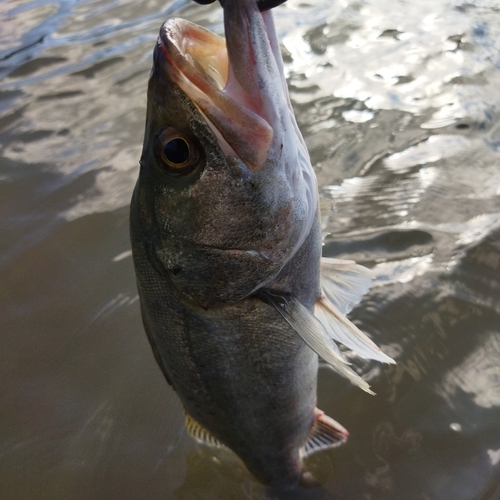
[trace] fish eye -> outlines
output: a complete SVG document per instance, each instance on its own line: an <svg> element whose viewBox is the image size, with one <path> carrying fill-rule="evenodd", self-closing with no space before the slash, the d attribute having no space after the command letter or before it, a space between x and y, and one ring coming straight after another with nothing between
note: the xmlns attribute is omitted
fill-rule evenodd
<svg viewBox="0 0 500 500"><path fill-rule="evenodd" d="M167 142L163 147L163 153L166 161L171 164L178 166L185 164L189 158L189 145L186 140L181 137L175 137Z"/></svg>
<svg viewBox="0 0 500 500"><path fill-rule="evenodd" d="M161 129L157 133L157 158L160 165L166 170L175 174L188 174L195 170L198 164L199 155L197 147L189 137L182 133L170 127Z"/></svg>

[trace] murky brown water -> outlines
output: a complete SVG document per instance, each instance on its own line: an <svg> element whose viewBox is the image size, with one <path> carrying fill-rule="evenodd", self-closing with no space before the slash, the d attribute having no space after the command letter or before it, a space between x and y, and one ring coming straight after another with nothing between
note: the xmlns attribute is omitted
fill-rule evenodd
<svg viewBox="0 0 500 500"><path fill-rule="evenodd" d="M355 361L379 395L370 397L324 367L320 373L319 406L350 429L351 438L345 447L310 457L310 469L324 481L324 488L299 496L305 499L383 500L492 500L500 498L500 14L495 0L338 0L290 0L274 13L284 48L292 99L319 178L324 214L326 255L354 258L375 270L377 283L351 317L399 362L395 367ZM185 433L181 405L160 374L142 329L128 239L128 204L138 170L152 48L162 21L174 12L220 33L222 29L220 8L181 1L130 1L4 0L0 5L0 475L0 498L8 500L108 499L229 500L273 498L233 459L197 446Z"/></svg>

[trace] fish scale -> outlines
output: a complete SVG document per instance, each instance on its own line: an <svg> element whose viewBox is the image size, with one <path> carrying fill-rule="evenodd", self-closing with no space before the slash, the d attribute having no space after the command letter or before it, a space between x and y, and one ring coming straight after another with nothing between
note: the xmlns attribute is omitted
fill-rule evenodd
<svg viewBox="0 0 500 500"><path fill-rule="evenodd" d="M299 454L299 449L306 439L314 418L317 360L316 354L308 348L274 308L257 298L250 298L226 307L206 311L201 308L189 307L178 299L161 277L152 271L143 248L139 245L133 248L146 331L152 332L161 367L176 392L180 395L187 412L216 438L239 455L255 475L265 482L274 482L275 478L296 480L302 470ZM294 264L311 272L311 266L300 261L311 258L309 252L298 252ZM303 291L301 299L313 304L318 291L308 287ZM300 272L293 279L300 280ZM255 443L250 450L248 443ZM291 279L284 275L285 281Z"/></svg>
<svg viewBox="0 0 500 500"><path fill-rule="evenodd" d="M394 362L344 316L370 287L369 271L351 261L321 259L322 240L316 179L290 104L271 13L260 13L254 0L236 0L224 6L227 52L222 39L189 22L173 18L161 28L148 89L148 107L140 173L131 203L131 240L144 325L157 361L184 406L188 430L195 439L209 445L223 445L237 454L260 481L280 488L312 484L301 460L309 454L344 443L349 435L344 428L316 407L318 353L341 374L369 393L369 386L349 365L334 342L339 341L363 357L389 363ZM225 88L206 74L207 60L218 75L228 75Z"/></svg>

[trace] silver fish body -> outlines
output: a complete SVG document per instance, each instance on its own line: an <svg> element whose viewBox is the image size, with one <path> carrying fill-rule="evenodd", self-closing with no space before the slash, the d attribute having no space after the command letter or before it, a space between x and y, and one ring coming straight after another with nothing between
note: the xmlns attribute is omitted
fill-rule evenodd
<svg viewBox="0 0 500 500"><path fill-rule="evenodd" d="M131 240L144 325L159 366L180 398L188 416L204 434L233 450L260 481L274 485L295 485L303 475L302 457L313 451L345 442L346 430L316 408L317 352L339 371L366 390L368 386L348 366L332 340L340 340L363 356L392 362L342 315L368 288L366 270L349 261L321 261L321 233L316 182L309 158L291 109L271 13L260 13L254 0L226 1L224 13L227 43L203 29L179 19L168 20L161 30L148 89L148 111L140 173L131 204ZM320 307L319 320L312 314Z"/></svg>

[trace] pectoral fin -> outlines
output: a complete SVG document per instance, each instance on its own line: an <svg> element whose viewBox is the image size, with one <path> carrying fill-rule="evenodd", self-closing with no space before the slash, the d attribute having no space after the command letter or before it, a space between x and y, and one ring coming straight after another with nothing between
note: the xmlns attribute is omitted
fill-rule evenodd
<svg viewBox="0 0 500 500"><path fill-rule="evenodd" d="M390 364L395 364L394 360L383 353L377 345L373 342L347 318L323 295L316 303L314 313L324 327L329 337L333 340L340 342L362 358L367 359L371 359Z"/></svg>
<svg viewBox="0 0 500 500"><path fill-rule="evenodd" d="M339 312L346 315L369 289L372 283L370 270L357 264L353 261L328 258L321 258L321 285L323 293Z"/></svg>
<svg viewBox="0 0 500 500"><path fill-rule="evenodd" d="M282 296L269 291L261 292L265 298L283 317L310 348L314 351L338 372L347 378L353 383L370 394L374 394L370 389L368 383L365 381L351 369L335 343L329 335L321 322L304 306L296 298Z"/></svg>
<svg viewBox="0 0 500 500"><path fill-rule="evenodd" d="M301 456L304 458L318 451L337 447L345 443L349 435L348 431L341 425L333 419L328 416L322 411L317 408L315 409L316 419L311 429L310 435L301 450Z"/></svg>
<svg viewBox="0 0 500 500"><path fill-rule="evenodd" d="M370 270L351 261L345 260L321 258L321 277L322 295L316 304L314 313L323 325L330 338L343 344L364 359L371 359L390 364L395 364L393 360L382 352L378 346L374 343L349 320L345 316L369 289L371 285Z"/></svg>

